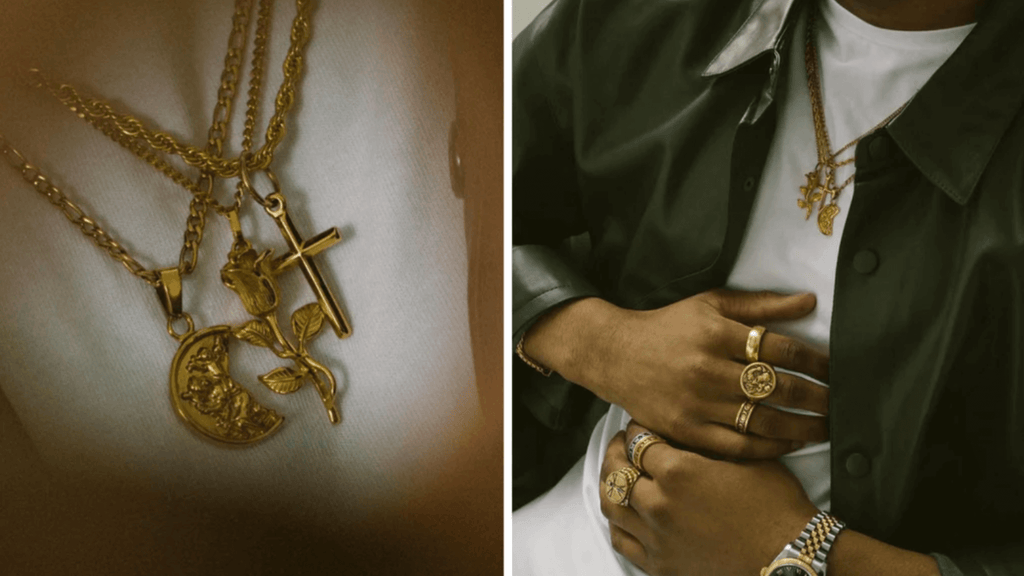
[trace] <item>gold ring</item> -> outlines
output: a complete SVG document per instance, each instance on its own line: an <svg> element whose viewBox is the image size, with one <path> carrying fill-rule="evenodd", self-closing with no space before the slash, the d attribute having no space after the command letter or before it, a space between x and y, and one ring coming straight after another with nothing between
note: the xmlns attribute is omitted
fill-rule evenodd
<svg viewBox="0 0 1024 576"><path fill-rule="evenodd" d="M751 415L757 404L747 401L742 403L737 414L735 422L735 429L742 434L746 434Z"/></svg>
<svg viewBox="0 0 1024 576"><path fill-rule="evenodd" d="M629 454L629 458L633 465L643 473L648 474L642 464L643 455L647 448L658 443L667 443L664 439L654 434L648 434L638 440Z"/></svg>
<svg viewBox="0 0 1024 576"><path fill-rule="evenodd" d="M629 497L635 484L640 477L640 473L638 469L632 466L626 466L611 473L607 476L604 482L605 494L612 503L624 506L628 506Z"/></svg>
<svg viewBox="0 0 1024 576"><path fill-rule="evenodd" d="M765 331L765 326L754 326L748 334L745 350L747 363L754 363L759 361L759 351L762 337Z"/></svg>
<svg viewBox="0 0 1024 576"><path fill-rule="evenodd" d="M741 374L740 381L741 388L745 396L751 401L756 402L768 397L775 390L777 381L775 371L771 366L763 362L755 362L746 366Z"/></svg>

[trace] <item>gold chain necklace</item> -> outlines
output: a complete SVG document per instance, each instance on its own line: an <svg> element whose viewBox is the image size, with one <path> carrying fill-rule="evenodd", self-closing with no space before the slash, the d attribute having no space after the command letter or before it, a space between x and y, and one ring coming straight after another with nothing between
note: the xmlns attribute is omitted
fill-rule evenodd
<svg viewBox="0 0 1024 576"><path fill-rule="evenodd" d="M829 237L833 232L833 221L840 211L837 201L842 190L854 180L855 175L851 175L841 185L836 185L836 169L855 162L855 155L841 161L837 160L840 155L855 145L867 135L886 125L900 113L910 102L905 103L876 125L835 152L831 153L831 146L824 115L824 108L822 100L818 58L814 40L816 7L810 6L806 31L805 64L813 117L818 161L814 169L805 175L806 183L799 188L802 198L797 200L798 206L806 211L806 219L810 219L814 205L820 202L817 220L819 231Z"/></svg>
<svg viewBox="0 0 1024 576"><path fill-rule="evenodd" d="M176 412L197 431L220 442L245 444L258 441L277 431L284 417L256 402L247 390L229 377L228 344L233 339L269 349L279 358L293 362L258 377L259 381L278 394L294 393L308 380L315 386L333 424L341 421L335 404L336 382L332 373L308 353L306 345L321 332L325 318L341 339L351 335L351 328L311 257L340 240L340 234L333 228L305 242L297 233L287 212L285 200L269 164L285 130L284 115L293 103L302 64L302 51L309 37L309 2L296 0L297 14L292 27L291 44L285 62L285 77L277 96L275 113L269 122L266 142L258 153L250 155L269 21L270 0L260 0L242 155L231 162L221 156L253 0L236 0L231 37L206 150L180 145L165 133L146 130L136 118L115 112L104 102L82 99L70 85L52 85L36 74L37 84L50 90L71 110L193 193L190 220L196 213L201 222L187 239L178 267L146 271L127 251L71 201L0 134L0 152L17 171L99 246L137 276L155 286L168 318L167 332L180 343L170 371L171 401ZM191 317L182 311L181 280L195 265L205 209L210 205L227 218L235 239L221 272L222 282L237 293L247 311L257 318L237 327L221 325L195 331ZM272 250L257 251L243 236L238 215L244 190L250 194L276 222L288 245L289 254L273 259ZM276 315L280 297L276 276L290 267L300 266L319 301L301 307L290 316L294 343L285 336ZM199 182L207 181L204 189L161 160L154 151L179 154L186 162L203 170ZM233 204L220 206L211 196L214 176L240 178ZM264 170L275 191L264 198L251 186L250 171ZM174 325L184 319L188 329L179 332Z"/></svg>

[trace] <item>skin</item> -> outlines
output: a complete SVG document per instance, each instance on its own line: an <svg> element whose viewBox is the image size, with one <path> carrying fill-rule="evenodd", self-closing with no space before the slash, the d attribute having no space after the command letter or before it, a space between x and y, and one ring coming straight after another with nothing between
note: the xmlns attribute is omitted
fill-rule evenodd
<svg viewBox="0 0 1024 576"><path fill-rule="evenodd" d="M649 475L640 478L633 487L627 507L613 504L602 495L602 513L608 518L613 548L653 576L700 574L743 575L758 574L788 542L793 541L817 511L795 477L780 463L770 460L735 462L712 459L662 443L653 445L644 452L642 464ZM893 575L922 576L939 574L932 557L898 549L846 528L838 537L829 555L829 576ZM634 422L610 441L602 469L602 478L617 469L630 465L626 455L626 441L647 430Z"/></svg>
<svg viewBox="0 0 1024 576"><path fill-rule="evenodd" d="M708 573L723 574L757 574L793 539L816 512L796 478L780 463L762 460L724 461L701 456L691 442L685 450L658 443L647 450L643 463L651 475L637 481L628 508L610 504L602 495L602 511L609 520L612 545L617 551L652 575ZM563 365L574 374L596 384L598 396L607 384L576 364L592 350L614 355L616 351L605 347L592 329L634 315L580 300L550 315L552 324L537 324L539 346L550 346L558 336L568 337L571 344L555 350L535 350L538 356ZM928 30L955 27L975 21L981 0L837 0L847 10L877 27L899 30ZM868 575L939 575L937 564L930 556L897 548L847 528L841 533L829 555L829 576ZM627 441L647 430L634 422L609 443L601 477L628 464L625 451ZM619 344L643 337L642 332L630 332L635 323L626 322L616 331ZM651 411L635 413L624 404L629 412L656 430L664 424ZM701 322L699 315L682 316L675 330L684 330L683 322ZM739 346L740 339L734 336L727 348ZM588 307L592 317L588 320L582 316ZM619 399L637 406L640 400Z"/></svg>
<svg viewBox="0 0 1024 576"><path fill-rule="evenodd" d="M977 13L985 1L983 0L838 0L839 4L864 21L877 27L888 29L910 31L937 30L965 25L977 21Z"/></svg>
<svg viewBox="0 0 1024 576"><path fill-rule="evenodd" d="M667 438L696 449L734 458L776 458L806 443L828 440L827 418L781 412L768 406L761 406L750 421L747 435L733 430L737 409L746 399L737 383L745 364L745 343L752 325L801 318L813 310L817 299L811 294L786 296L772 293L713 290L652 311L625 310L597 298L579 299L545 316L532 327L523 345L528 355L608 401L622 406L634 417ZM828 356L799 341L769 332L762 337L759 358L774 366L791 369L828 382ZM773 404L828 415L828 390L803 378L777 372L778 386L772 396Z"/></svg>

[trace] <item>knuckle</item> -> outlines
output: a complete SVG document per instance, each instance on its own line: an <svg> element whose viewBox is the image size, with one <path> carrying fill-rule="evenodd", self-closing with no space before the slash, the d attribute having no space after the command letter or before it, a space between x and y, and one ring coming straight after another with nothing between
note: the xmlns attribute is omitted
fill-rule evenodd
<svg viewBox="0 0 1024 576"><path fill-rule="evenodd" d="M705 332L706 338L713 344L719 344L726 341L728 334L728 328L726 322L720 318L716 318L706 327Z"/></svg>
<svg viewBox="0 0 1024 576"><path fill-rule="evenodd" d="M713 376L713 359L710 354L701 353L695 354L688 357L686 372L689 376L697 382L701 382L707 380Z"/></svg>
<svg viewBox="0 0 1024 576"><path fill-rule="evenodd" d="M803 344L796 340L791 339L787 339L782 342L780 353L783 360L790 366L797 367L801 366L807 355L807 350Z"/></svg>
<svg viewBox="0 0 1024 576"><path fill-rule="evenodd" d="M667 486L672 486L677 485L687 479L689 474L689 467L682 452L674 454L672 458L668 460L664 467L663 477Z"/></svg>
<svg viewBox="0 0 1024 576"><path fill-rule="evenodd" d="M692 428L691 419L685 412L680 412L673 418L668 427L668 432L671 439L681 443L686 444Z"/></svg>
<svg viewBox="0 0 1024 576"><path fill-rule="evenodd" d="M645 508L645 512L650 521L657 526L667 526L672 519L672 515L667 498L660 496L652 499L650 503Z"/></svg>
<svg viewBox="0 0 1024 576"><path fill-rule="evenodd" d="M610 526L610 537L612 548L617 552L621 554L624 550L625 538L624 533L613 526Z"/></svg>
<svg viewBox="0 0 1024 576"><path fill-rule="evenodd" d="M792 376L788 375L779 374L779 384L785 398L796 404L804 404L808 399L809 394L805 383Z"/></svg>
<svg viewBox="0 0 1024 576"><path fill-rule="evenodd" d="M758 435L773 438L778 437L781 432L782 426L779 419L775 414L771 414L764 411L761 415L761 420L758 427L760 434Z"/></svg>
<svg viewBox="0 0 1024 576"><path fill-rule="evenodd" d="M600 510L603 516L610 519L611 508L612 504L608 500L608 499L602 496L600 499Z"/></svg>
<svg viewBox="0 0 1024 576"><path fill-rule="evenodd" d="M757 453L755 440L749 437L743 437L734 444L730 446L730 455L735 458L740 459L746 459L755 458Z"/></svg>

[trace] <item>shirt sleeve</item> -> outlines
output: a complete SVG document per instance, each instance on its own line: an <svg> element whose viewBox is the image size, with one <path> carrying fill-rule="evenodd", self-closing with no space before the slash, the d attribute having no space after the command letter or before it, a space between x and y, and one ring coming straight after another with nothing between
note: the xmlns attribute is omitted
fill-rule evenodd
<svg viewBox="0 0 1024 576"><path fill-rule="evenodd" d="M555 307L580 297L598 295L597 290L579 269L558 248L571 237L587 232L574 152L573 121L574 83L580 55L575 45L580 0L555 0L513 42L512 67L512 245L512 274L513 278L512 325L515 343L536 320Z"/></svg>

